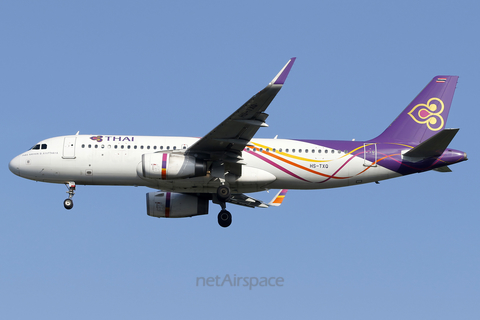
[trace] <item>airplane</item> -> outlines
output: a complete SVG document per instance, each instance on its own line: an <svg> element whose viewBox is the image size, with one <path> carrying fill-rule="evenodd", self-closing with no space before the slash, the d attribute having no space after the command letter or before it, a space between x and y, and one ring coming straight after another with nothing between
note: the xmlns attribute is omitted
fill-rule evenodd
<svg viewBox="0 0 480 320"><path fill-rule="evenodd" d="M288 189L318 189L343 187L375 182L431 170L450 172L449 165L467 160L467 153L447 147L460 129L446 129L445 125L449 112L457 82L459 76L436 76L428 84L390 125L379 136L367 141L352 141L289 139L257 139L253 137L261 127L268 127L266 109L283 86L296 58L292 58L265 88L256 94L215 128L201 138L190 137L77 134L50 138L39 142L29 150L13 158L9 164L10 171L16 175L32 180L66 185L68 197L64 202L65 209L72 209L76 185L99 185L144 186L158 190L146 194L147 214L154 217L175 218L196 216L208 213L210 201L221 206L218 222L221 227L229 227L233 216L226 209L226 203L252 207L280 206ZM245 194L272 189L280 190L270 202L266 203Z"/></svg>

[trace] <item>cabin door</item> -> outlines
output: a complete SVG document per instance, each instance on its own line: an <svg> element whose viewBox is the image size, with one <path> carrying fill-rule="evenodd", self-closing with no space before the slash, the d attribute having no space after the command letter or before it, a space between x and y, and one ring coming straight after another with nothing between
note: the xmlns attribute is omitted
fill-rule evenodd
<svg viewBox="0 0 480 320"><path fill-rule="evenodd" d="M75 151L76 137L65 137L64 139L63 154L62 158L65 159L75 159Z"/></svg>

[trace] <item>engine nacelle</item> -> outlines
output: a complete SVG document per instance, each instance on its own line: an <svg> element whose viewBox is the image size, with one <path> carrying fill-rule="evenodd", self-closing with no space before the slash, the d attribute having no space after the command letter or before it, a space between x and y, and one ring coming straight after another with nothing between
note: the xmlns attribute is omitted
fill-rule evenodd
<svg viewBox="0 0 480 320"><path fill-rule="evenodd" d="M147 193L147 215L155 217L177 218L184 217L190 217L198 215L208 214L208 210L209 200L195 195L159 191L161 192L153 192Z"/></svg>
<svg viewBox="0 0 480 320"><path fill-rule="evenodd" d="M166 153L152 153L148 154L143 154L141 165L137 167L137 173L140 177L154 179L168 180L186 178L202 176L206 175L206 163L192 156L186 156L182 154Z"/></svg>

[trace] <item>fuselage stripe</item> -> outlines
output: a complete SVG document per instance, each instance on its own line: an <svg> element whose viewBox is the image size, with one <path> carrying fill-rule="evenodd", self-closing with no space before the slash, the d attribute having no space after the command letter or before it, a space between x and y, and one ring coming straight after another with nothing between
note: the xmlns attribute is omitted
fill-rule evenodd
<svg viewBox="0 0 480 320"><path fill-rule="evenodd" d="M162 171L161 176L162 174L162 180L166 180L167 162L167 155L165 152L162 157Z"/></svg>
<svg viewBox="0 0 480 320"><path fill-rule="evenodd" d="M261 155L255 152L249 151L247 151L248 153L257 157L273 166L282 171L302 181L311 182L305 179L304 179L285 168L268 159Z"/></svg>

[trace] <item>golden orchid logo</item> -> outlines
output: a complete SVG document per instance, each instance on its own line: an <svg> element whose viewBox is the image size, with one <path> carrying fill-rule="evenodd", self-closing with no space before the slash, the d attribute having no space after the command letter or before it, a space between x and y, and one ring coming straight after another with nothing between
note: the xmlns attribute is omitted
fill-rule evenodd
<svg viewBox="0 0 480 320"><path fill-rule="evenodd" d="M91 137L90 138L90 139L98 142L102 142L103 140L103 136L93 136Z"/></svg>
<svg viewBox="0 0 480 320"><path fill-rule="evenodd" d="M426 104L418 104L408 113L412 118L416 122L420 124L426 124L428 128L432 131L437 131L443 128L444 124L444 120L441 115L444 110L444 105L443 101L438 98L432 98L428 100Z"/></svg>

